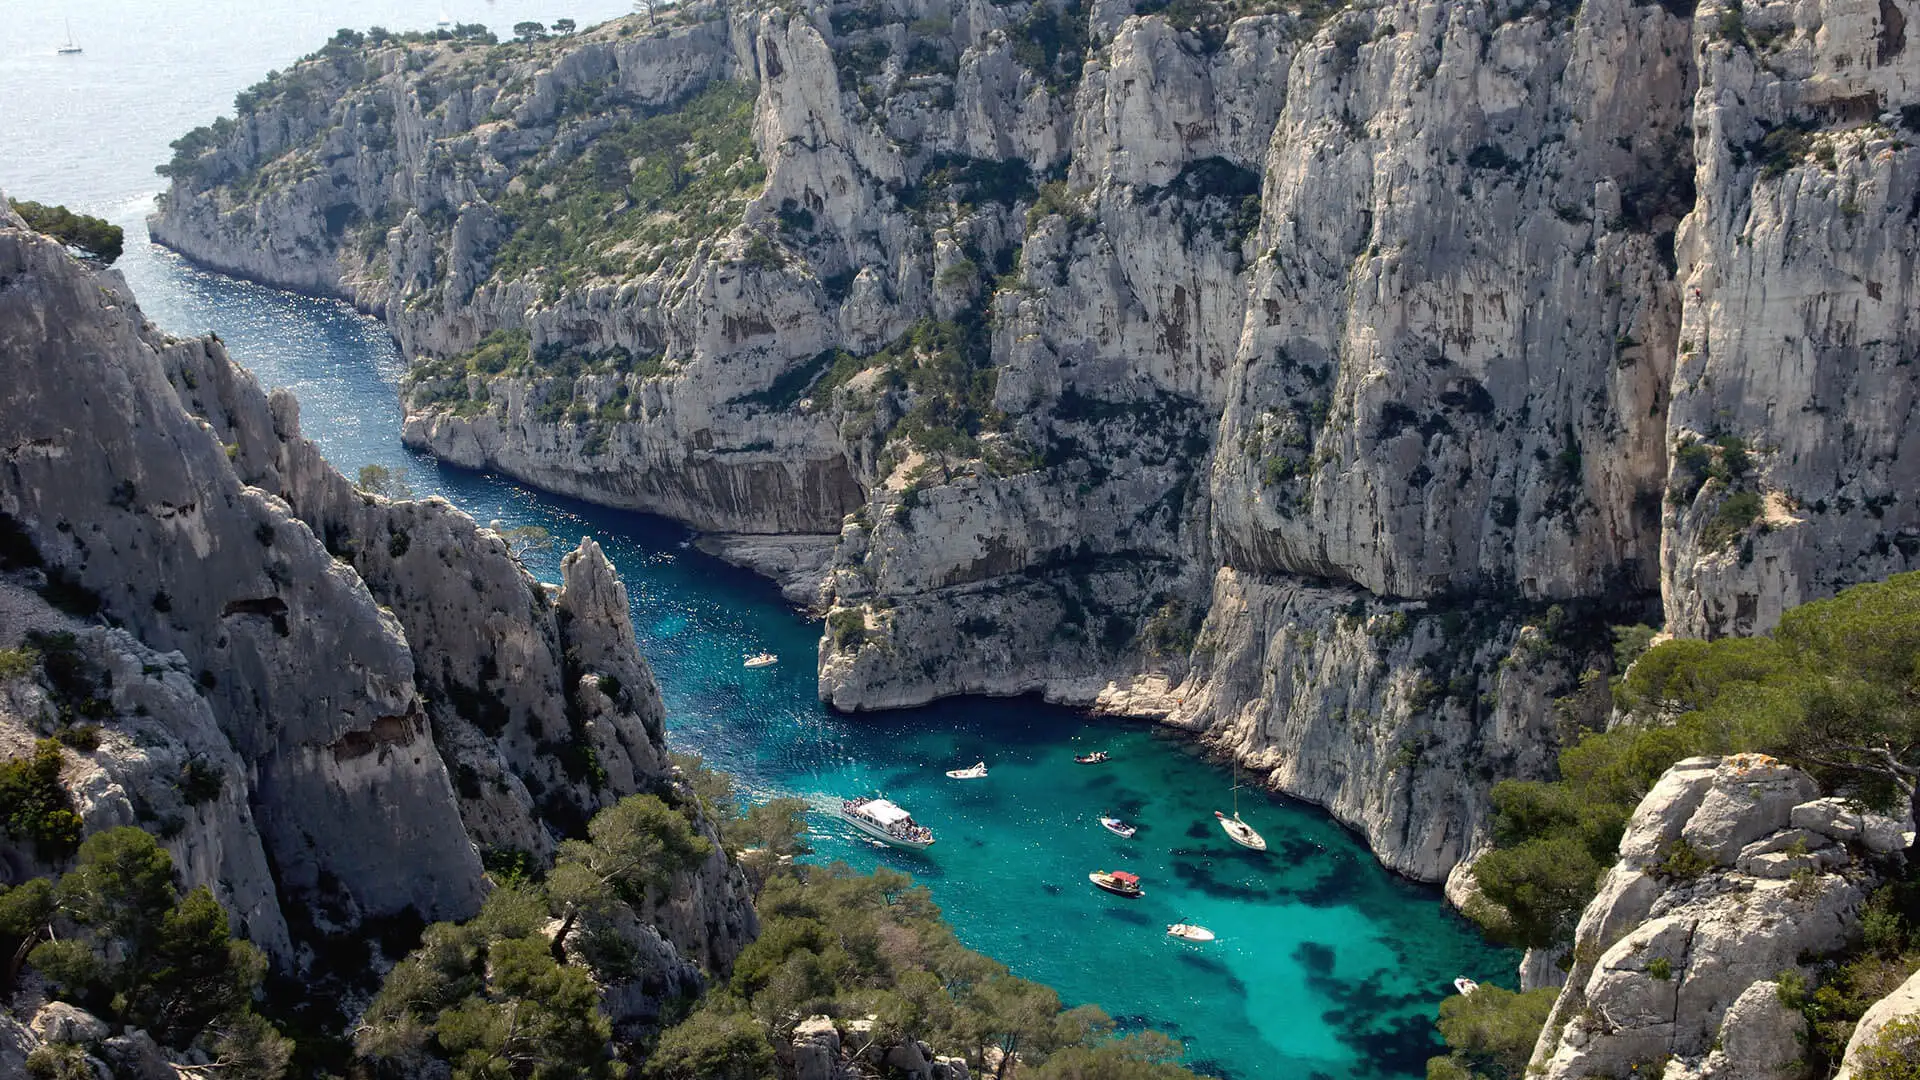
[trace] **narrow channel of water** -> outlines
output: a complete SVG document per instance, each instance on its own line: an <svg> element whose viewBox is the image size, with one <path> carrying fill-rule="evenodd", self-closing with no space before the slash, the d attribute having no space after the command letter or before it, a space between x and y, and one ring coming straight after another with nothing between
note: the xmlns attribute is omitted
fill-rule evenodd
<svg viewBox="0 0 1920 1080"><path fill-rule="evenodd" d="M417 493L443 495L481 521L543 525L565 540L591 534L602 542L628 582L636 630L667 697L670 739L736 774L753 794L795 793L814 803L816 858L898 867L927 883L966 943L1055 988L1071 1003L1095 1002L1129 1023L1155 1026L1186 1041L1192 1065L1226 1077L1416 1078L1433 1047L1432 1015L1455 975L1509 983L1514 955L1488 947L1429 890L1387 875L1355 839L1311 807L1243 795L1243 813L1273 844L1265 857L1234 848L1212 823L1212 810L1228 805L1230 777L1179 740L1145 726L1098 720L1029 700L964 700L880 716L835 716L816 703L812 662L819 629L787 608L768 584L686 548L687 531L669 522L538 494L502 479L442 468L400 446L396 383L403 365L383 327L342 307L202 273L149 246L140 220L159 181L149 172L173 137L225 110L235 91L319 45L335 25L428 27L441 12L505 29L519 18L604 18L627 9L625 0L242 0L163 6L145 0L11 0L0 42L0 190L104 215L129 227L122 267L150 318L173 333L216 332L265 385L290 387L301 399L304 430L345 473L371 462L406 470ZM824 812L842 796L879 791L907 805L940 836L925 856L876 849ZM1130 869L1145 878L1146 896L1133 902L1094 891L1085 877L1093 869ZM1208 925L1220 939L1206 946L1177 943L1163 933L1176 920ZM1103 811L1141 824L1136 839L1123 842L1097 826ZM987 781L949 782L942 772L983 759L992 767ZM53 59L67 15L86 54ZM783 657L774 669L746 671L740 658L765 648ZM1113 755L1104 766L1075 766L1072 755L1101 747ZM542 578L556 579L558 551L531 560Z"/></svg>
<svg viewBox="0 0 1920 1080"><path fill-rule="evenodd" d="M444 467L399 445L396 383L404 365L382 326L343 307L205 273L143 243L133 245L124 270L155 323L181 333L213 329L266 385L290 387L301 400L304 431L348 474L367 462L404 470L418 495L441 494L481 521L542 525L568 542L587 534L602 542L628 582L637 635L663 686L674 745L703 754L757 795L796 794L814 804L816 859L896 867L927 883L965 941L1076 1002L1095 1002L1129 1023L1157 1027L1188 1042L1192 1064L1223 1076L1415 1077L1433 1048L1432 1015L1454 975L1509 982L1513 956L1487 946L1429 890L1390 876L1349 833L1312 807L1243 793L1243 813L1273 844L1264 857L1234 847L1212 822L1212 810L1229 805L1230 774L1200 757L1186 740L1144 725L1093 719L1033 700L967 699L878 716L838 716L816 702L813 664L819 628L787 607L769 584L687 547L688 531L664 520L536 493L504 479ZM940 837L924 856L877 848L831 816L839 796L881 792L906 805ZM1092 869L1128 869L1144 877L1147 895L1133 902L1096 891L1085 878ZM1165 937L1165 925L1185 920L1216 930L1219 941L1195 946ZM1103 812L1140 824L1138 837L1123 841L1098 827ZM982 759L991 767L986 781L952 782L943 773ZM555 581L560 546L530 559L535 574ZM783 657L774 669L745 670L741 658L765 648ZM1071 758L1096 748L1113 755L1106 765L1078 766Z"/></svg>

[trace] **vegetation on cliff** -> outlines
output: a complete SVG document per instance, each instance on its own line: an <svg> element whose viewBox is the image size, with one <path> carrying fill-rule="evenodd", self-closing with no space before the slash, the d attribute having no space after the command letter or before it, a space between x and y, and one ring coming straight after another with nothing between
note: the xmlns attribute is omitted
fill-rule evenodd
<svg viewBox="0 0 1920 1080"><path fill-rule="evenodd" d="M56 997L76 1003L104 1019L144 1029L163 1047L206 1052L221 1076L266 1080L283 1074L293 1045L254 1010L254 998L266 969L266 960L253 945L230 936L227 913L204 886L183 894L178 887L171 858L150 835L136 828L117 828L94 834L80 845L74 867L59 876L33 878L13 887L0 886L0 954L10 958L0 982L0 992L10 994L23 970L37 971ZM77 1049L52 1045L37 1050L35 1066L50 1075L92 1075L61 1072Z"/></svg>
<svg viewBox="0 0 1920 1080"><path fill-rule="evenodd" d="M101 265L111 265L123 252L123 229L97 217L75 213L62 205L49 206L30 201L11 200L12 208L28 226L59 241L83 256Z"/></svg>
<svg viewBox="0 0 1920 1080"><path fill-rule="evenodd" d="M1550 782L1506 781L1493 788L1496 848L1475 864L1474 875L1488 904L1471 909L1492 935L1514 944L1543 948L1564 944L1613 855L1632 809L1670 765L1690 756L1755 751L1769 753L1809 771L1826 786L1878 807L1911 809L1920 762L1920 572L1856 587L1788 612L1775 632L1762 637L1666 641L1640 656L1616 688L1616 704L1628 718L1605 732L1586 732L1560 754L1560 779Z"/></svg>
<svg viewBox="0 0 1920 1080"><path fill-rule="evenodd" d="M1615 857L1632 811L1668 768L1687 757L1755 751L1772 754L1813 774L1826 788L1896 814L1913 811L1920 760L1920 572L1855 587L1788 612L1774 633L1757 638L1667 640L1642 654L1615 687L1615 705L1626 717L1605 732L1586 732L1560 754L1558 781L1504 781L1493 789L1496 846L1472 867L1480 895L1466 909L1497 940L1572 955L1574 927ZM1859 948L1822 964L1814 988L1792 972L1782 974L1783 997L1810 1020L1809 1062L1837 1062L1859 1016L1920 967L1920 879L1909 863L1871 898L1863 913ZM1433 1080L1519 1077L1553 992L1519 995L1485 989L1443 1004L1441 1028L1453 1052L1428 1067ZM1677 877L1700 871L1702 862L1682 840L1662 854L1655 871Z"/></svg>

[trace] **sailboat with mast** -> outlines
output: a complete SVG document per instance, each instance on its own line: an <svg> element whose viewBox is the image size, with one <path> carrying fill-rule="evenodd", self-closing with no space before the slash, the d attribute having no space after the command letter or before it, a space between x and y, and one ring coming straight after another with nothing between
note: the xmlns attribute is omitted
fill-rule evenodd
<svg viewBox="0 0 1920 1080"><path fill-rule="evenodd" d="M1256 830L1241 819L1238 809L1238 760L1236 755L1234 763L1233 800L1233 813L1231 817L1215 810L1215 816L1227 836L1236 843L1251 850L1262 851L1267 850L1267 843Z"/></svg>
<svg viewBox="0 0 1920 1080"><path fill-rule="evenodd" d="M82 53L83 49L75 43L71 30L70 18L66 22L67 37L65 45L57 49L57 54L63 55L78 54Z"/></svg>

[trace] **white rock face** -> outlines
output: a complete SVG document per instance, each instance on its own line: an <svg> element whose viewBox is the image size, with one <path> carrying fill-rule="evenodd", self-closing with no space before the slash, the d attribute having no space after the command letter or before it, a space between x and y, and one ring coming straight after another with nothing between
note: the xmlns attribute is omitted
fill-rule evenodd
<svg viewBox="0 0 1920 1080"><path fill-rule="evenodd" d="M1535 1049L1529 1070L1551 1080L1626 1073L1665 1060L1669 1077L1786 1080L1802 1075L1805 1018L1781 1004L1776 976L1843 948L1858 934L1858 908L1876 881L1831 834L1789 825L1821 814L1823 801L1809 801L1816 790L1810 778L1759 754L1691 759L1672 767L1635 811L1621 846L1621 857L1578 922L1572 970ZM1670 848L1688 843L1711 867L1691 878L1675 878L1662 868ZM1768 851L1810 853L1800 865L1754 864Z"/></svg>
<svg viewBox="0 0 1920 1080"><path fill-rule="evenodd" d="M0 645L12 646L29 631L66 632L103 696L98 749L66 753L62 777L90 830L137 823L162 837L187 885L209 884L244 934L283 961L292 959L288 913L307 931L348 931L365 918L411 908L430 918L463 918L479 906L481 846L548 856L555 841L622 796L682 784L665 753L663 703L629 623L626 590L591 539L562 560L563 585L550 593L509 555L505 542L441 500L395 502L356 492L300 434L293 398L265 394L214 339L167 339L146 323L116 280L95 275L0 211L0 359L11 376L0 389L0 444L11 448L0 492L5 561L0 570ZM694 964L722 972L757 931L745 880L701 822L717 854L673 883L645 926L669 956L648 979L618 990L629 1014L700 979ZM0 689L0 751L12 757L51 731L63 704L47 683L17 680ZM62 583L119 628L57 613L29 589ZM8 880L52 870L8 844L0 859Z"/></svg>
<svg viewBox="0 0 1920 1080"><path fill-rule="evenodd" d="M1910 341L1920 150L1908 142L1920 56L1907 42L1914 0L1678 5L1609 0L1526 6L1384 0L1314 21L1254 14L1187 31L1118 3L1061 9L1069 34L1031 2L695 7L660 36L605 27L493 71L436 46L330 57L297 69L310 93L263 103L174 185L153 225L156 238L210 265L347 298L381 314L415 361L406 438L453 461L729 535L713 546L776 577L794 601L829 612L818 655L821 698L844 710L906 706L953 693L1037 694L1187 726L1363 831L1390 866L1436 881L1482 840L1485 789L1497 778L1543 774L1548 700L1579 695L1584 672L1610 670L1604 625L1649 620L1658 596L1670 631L1704 636L1765 631L1786 607L1920 563L1920 511L1907 492L1920 448ZM758 186L737 213L663 247L598 252L565 275L500 269L532 169L571 157L619 120L568 106L619 92L653 108L726 83L750 84ZM562 367L485 374L453 360L494 331L520 331ZM977 396L965 441L929 436L958 405L926 388L933 353L960 364ZM932 319L974 329L933 347ZM647 366L593 365L617 348Z"/></svg>
<svg viewBox="0 0 1920 1080"><path fill-rule="evenodd" d="M1881 1035L1887 1024L1896 1020L1911 1020L1920 1016L1920 974L1911 977L1892 993L1873 1005L1859 1020L1848 1043L1841 1068L1834 1080L1853 1080L1863 1048L1872 1045Z"/></svg>

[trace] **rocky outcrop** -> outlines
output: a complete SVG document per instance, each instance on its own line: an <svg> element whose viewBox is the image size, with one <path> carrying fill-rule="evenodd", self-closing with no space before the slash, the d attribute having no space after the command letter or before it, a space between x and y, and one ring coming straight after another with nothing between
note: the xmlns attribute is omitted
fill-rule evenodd
<svg viewBox="0 0 1920 1080"><path fill-rule="evenodd" d="M1905 1021L1910 1024L1920 1019L1920 973L1908 979L1892 993L1878 1001L1860 1018L1848 1042L1841 1068L1834 1080L1854 1080L1867 1049L1882 1038L1887 1026L1896 1021Z"/></svg>
<svg viewBox="0 0 1920 1080"><path fill-rule="evenodd" d="M1781 1003L1777 977L1786 970L1809 974L1809 966L1849 945L1858 936L1858 908L1878 879L1863 855L1899 850L1897 825L1893 845L1866 846L1859 819L1836 813L1835 800L1819 800L1811 778L1762 755L1688 759L1669 769L1635 811L1620 846L1620 857L1578 922L1571 970L1528 1067L1549 1080L1625 1073L1665 1061L1665 1077L1792 1080L1803 1072L1806 1019ZM1873 831L1884 835L1888 823L1875 821Z"/></svg>
<svg viewBox="0 0 1920 1080"><path fill-rule="evenodd" d="M287 961L291 936L351 929L365 919L410 910L433 919L471 914L483 891L480 849L545 857L595 811L632 792L666 791L681 782L665 754L663 703L633 635L624 586L591 539L565 558L558 588L535 582L498 537L442 501L392 501L354 490L299 433L297 405L284 392L268 397L213 339L169 339L146 324L119 281L87 271L52 242L0 215L0 359L8 373L0 404L0 560L0 646L33 631L67 635L65 668L89 672L85 714L101 721L94 748L64 753L63 778L89 829L137 823L163 837L187 883L213 886L244 934ZM714 858L672 882L640 928L673 958L649 992L666 993L726 966L757 930L743 875L715 846ZM41 674L0 690L0 744L12 754L71 718L59 679ZM12 878L43 869L9 847L4 862ZM33 589L81 614L56 613Z"/></svg>
<svg viewBox="0 0 1920 1080"><path fill-rule="evenodd" d="M1920 247L1906 214L1920 185L1911 0L1481 5L1396 0L1302 15L1196 4L1145 16L1122 4L867 1L687 7L656 33L629 19L543 45L335 47L257 90L245 115L176 167L153 234L192 257L277 283L330 292L381 313L410 355L408 441L455 461L728 534L715 544L828 616L819 651L821 697L841 709L896 707L955 693L1029 693L1184 724L1360 829L1391 866L1437 880L1477 842L1488 783L1546 770L1544 705L1609 672L1606 623L1648 621L1657 601L1675 633L1711 635L1765 631L1785 607L1916 564L1920 519L1898 485L1918 450L1903 260ZM705 156L662 159L658 130Z"/></svg>

